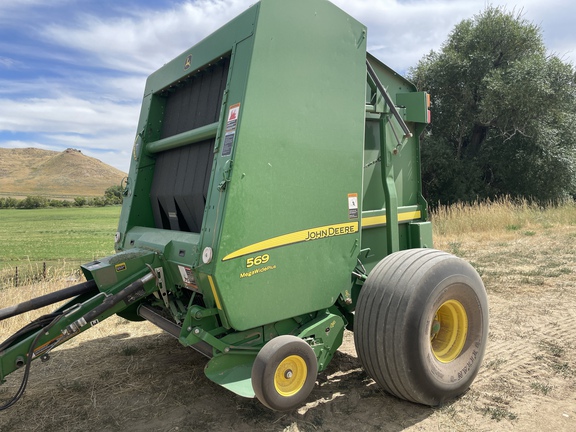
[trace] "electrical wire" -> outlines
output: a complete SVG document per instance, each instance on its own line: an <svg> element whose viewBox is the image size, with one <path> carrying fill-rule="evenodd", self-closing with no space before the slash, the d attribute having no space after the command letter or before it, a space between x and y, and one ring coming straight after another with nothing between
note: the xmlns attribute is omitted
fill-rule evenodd
<svg viewBox="0 0 576 432"><path fill-rule="evenodd" d="M27 362L25 367L24 376L20 386L16 393L9 401L2 405L0 405L0 411L6 410L15 404L22 396L26 388L28 381L32 359L34 353L34 349L40 338L43 334L47 334L52 327L65 315L59 314L46 326L41 329L37 334L31 344L27 356ZM28 326L21 330L21 331L28 327Z"/></svg>
<svg viewBox="0 0 576 432"><path fill-rule="evenodd" d="M25 326L9 337L0 344L0 353L1 353L12 345L17 342L19 338L34 330L45 327L53 321L60 313L50 313L42 316L31 322Z"/></svg>

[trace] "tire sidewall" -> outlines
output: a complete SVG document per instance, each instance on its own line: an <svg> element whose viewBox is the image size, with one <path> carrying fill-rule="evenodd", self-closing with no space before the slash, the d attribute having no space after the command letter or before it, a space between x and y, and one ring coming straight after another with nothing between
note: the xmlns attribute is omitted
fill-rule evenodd
<svg viewBox="0 0 576 432"><path fill-rule="evenodd" d="M413 329L419 337L409 339L407 348L413 355L409 356L414 378L419 382L418 386L430 401L430 405L436 405L465 391L470 385L477 374L483 358L488 328L488 308L483 283L473 268L466 263L458 262L463 265L460 271L454 275L454 262L444 261L433 273L433 277L426 280L426 286L417 287L422 295L414 296L414 301L407 315L408 322L419 323ZM440 306L448 300L456 300L461 303L467 313L468 327L464 348L455 359L447 363L440 362L432 351L430 340L430 329L436 313Z"/></svg>
<svg viewBox="0 0 576 432"><path fill-rule="evenodd" d="M252 379L256 395L262 403L272 409L280 411L287 411L301 405L308 396L314 387L317 375L317 361L313 350L307 343L298 338L286 343L280 340L275 340L283 337L278 337L269 342L270 346L266 349L263 349L255 361L255 369L253 366L253 374ZM284 396L278 393L273 385L277 368L283 360L292 355L296 355L303 359L306 364L307 370L307 375L304 383L301 389L295 394L291 396ZM257 361L260 366L256 365Z"/></svg>

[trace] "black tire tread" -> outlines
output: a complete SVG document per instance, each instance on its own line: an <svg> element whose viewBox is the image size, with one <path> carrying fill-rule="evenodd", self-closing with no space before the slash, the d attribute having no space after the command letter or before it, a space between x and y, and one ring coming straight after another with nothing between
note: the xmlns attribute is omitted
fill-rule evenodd
<svg viewBox="0 0 576 432"><path fill-rule="evenodd" d="M318 369L316 356L310 345L303 340L293 335L281 335L269 341L259 352L253 364L251 380L255 394L262 404L273 410L282 411L287 411L300 406L310 393L315 385ZM276 368L275 362L294 353L302 354L302 358L309 361L308 368L308 374L305 385L299 393L293 396L284 398L279 395L274 393L271 388L273 384L267 380Z"/></svg>
<svg viewBox="0 0 576 432"><path fill-rule="evenodd" d="M425 403L419 389L413 383L410 377L410 372L406 367L406 336L403 328L406 324L403 319L413 297L415 288L431 269L446 260L453 260L456 267L470 265L450 254L432 249L409 249L389 255L375 266L361 290L356 309L356 318L354 328L354 339L359 358L365 369L385 391L406 400L419 403Z"/></svg>

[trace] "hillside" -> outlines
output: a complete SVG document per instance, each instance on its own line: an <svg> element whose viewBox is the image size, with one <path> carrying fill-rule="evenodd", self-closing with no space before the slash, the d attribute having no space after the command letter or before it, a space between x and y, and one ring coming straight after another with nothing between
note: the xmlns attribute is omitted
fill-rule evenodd
<svg viewBox="0 0 576 432"><path fill-rule="evenodd" d="M107 188L119 184L126 174L119 170L104 163L97 159L84 155L78 150L70 149L60 152L31 148L12 149L0 148L0 196L24 197L36 195L53 197L102 196Z"/></svg>

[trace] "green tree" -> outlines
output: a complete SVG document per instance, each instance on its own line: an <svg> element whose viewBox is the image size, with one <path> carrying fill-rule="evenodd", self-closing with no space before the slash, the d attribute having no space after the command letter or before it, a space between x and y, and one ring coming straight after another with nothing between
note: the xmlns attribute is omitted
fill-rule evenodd
<svg viewBox="0 0 576 432"><path fill-rule="evenodd" d="M512 13L500 8L490 7L480 14L457 25L439 52L432 52L423 58L409 74L418 87L432 94L432 123L422 142L422 172L424 193L432 203L440 201L447 203L459 200L467 201L504 195L532 198L542 202L559 200L576 192L576 134L573 129L576 122L576 75L573 66L564 62L555 55L547 55L539 27L527 21L518 13Z"/></svg>
<svg viewBox="0 0 576 432"><path fill-rule="evenodd" d="M63 207L63 200L51 199L48 201L48 205L51 207Z"/></svg>
<svg viewBox="0 0 576 432"><path fill-rule="evenodd" d="M17 207L23 209L27 209L44 208L48 206L48 201L45 197L37 196L27 196L26 198L20 201L17 205Z"/></svg>
<svg viewBox="0 0 576 432"><path fill-rule="evenodd" d="M2 207L5 208L16 208L19 202L20 201L16 199L11 197L8 197L4 199Z"/></svg>
<svg viewBox="0 0 576 432"><path fill-rule="evenodd" d="M105 201L105 205L113 205L122 204L123 198L123 191L122 186L118 185L116 186L112 186L106 189L104 196Z"/></svg>
<svg viewBox="0 0 576 432"><path fill-rule="evenodd" d="M81 207L87 204L87 199L84 197L75 197L74 200L74 205L78 207Z"/></svg>

